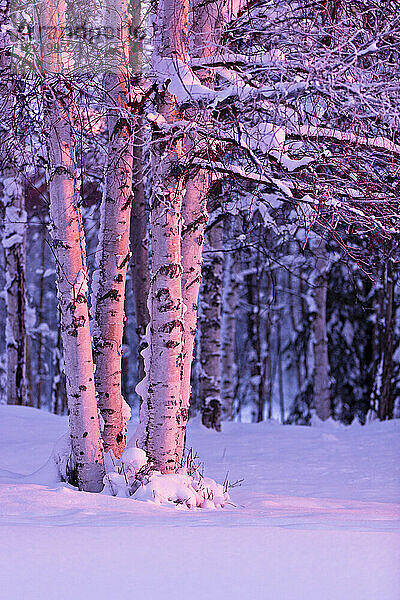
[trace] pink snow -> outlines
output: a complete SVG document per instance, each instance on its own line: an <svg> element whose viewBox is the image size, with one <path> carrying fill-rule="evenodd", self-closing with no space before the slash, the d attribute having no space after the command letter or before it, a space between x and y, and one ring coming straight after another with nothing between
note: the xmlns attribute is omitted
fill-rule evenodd
<svg viewBox="0 0 400 600"><path fill-rule="evenodd" d="M365 427L355 425L347 428L330 423L314 428L282 426L273 423L253 424L224 423L222 434L206 430L196 421L189 426L188 444L196 450L204 462L204 475L222 483L228 470L230 482L245 478L241 485L229 489L232 503L219 510L193 509L100 494L83 493L56 481L49 458L55 442L66 431L67 419L26 407L0 406L0 520L1 540L0 575L2 583L0 597L8 600L49 598L89 600L145 598L207 600L214 597L225 600L398 600L400 596L400 422L373 423Z"/></svg>

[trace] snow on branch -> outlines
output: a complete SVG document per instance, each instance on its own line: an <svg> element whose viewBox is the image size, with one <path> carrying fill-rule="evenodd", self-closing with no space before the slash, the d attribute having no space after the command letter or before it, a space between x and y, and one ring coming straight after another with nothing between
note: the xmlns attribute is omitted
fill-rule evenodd
<svg viewBox="0 0 400 600"><path fill-rule="evenodd" d="M281 181L263 172L248 172L241 166L219 162L207 161L195 158L190 163L205 169L206 169L227 175L234 175L250 182L271 185L278 191L282 193L284 197L291 198L294 196L288 186Z"/></svg>
<svg viewBox="0 0 400 600"><path fill-rule="evenodd" d="M360 136L353 132L345 131L323 127L319 127L308 125L304 125L299 128L298 132L290 133L287 135L290 137L299 137L313 139L329 139L341 142L347 142L351 144L368 147L373 149L386 151L396 155L400 156L400 146L387 138L380 136L370 137Z"/></svg>
<svg viewBox="0 0 400 600"><path fill-rule="evenodd" d="M202 84L197 76L193 72L189 65L177 58L172 58L158 57L153 59L153 67L154 73L158 80L165 82L169 81L168 89L176 98L179 104L189 101L205 99L214 96L215 92Z"/></svg>
<svg viewBox="0 0 400 600"><path fill-rule="evenodd" d="M178 104L195 101L207 100L219 103L232 96L237 96L242 100L255 95L260 95L266 98L284 97L286 99L294 98L302 94L309 84L305 81L299 81L265 85L253 79L250 86L236 71L225 67L217 67L216 72L231 85L221 90L213 90L202 84L199 79L188 64L177 58L159 57L153 61L153 71L156 78L163 83L168 82L168 90L176 97Z"/></svg>

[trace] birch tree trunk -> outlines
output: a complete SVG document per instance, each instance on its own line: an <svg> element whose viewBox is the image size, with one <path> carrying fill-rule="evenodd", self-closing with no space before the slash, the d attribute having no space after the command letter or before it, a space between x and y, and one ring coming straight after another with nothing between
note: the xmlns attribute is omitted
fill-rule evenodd
<svg viewBox="0 0 400 600"><path fill-rule="evenodd" d="M26 311L26 233L27 217L25 209L24 190L16 169L12 168L9 178L3 180L3 200L5 207L5 228L3 238L3 245L5 253L6 283L6 306L7 310L6 323L7 370L7 404L27 405L26 369L27 359L27 342L25 321Z"/></svg>
<svg viewBox="0 0 400 600"><path fill-rule="evenodd" d="M191 173L187 182L182 211L183 221L182 244L182 295L185 308L183 319L184 323L183 340L183 368L181 393L182 397L182 413L184 418L188 418L191 394L191 375L198 314L198 302L202 272L203 253L205 230L208 216L207 209L207 197L211 179L208 171L201 169ZM223 7L219 1L215 2L195 0L192 5L190 46L192 57L201 58L215 54L219 34L217 30L218 20L221 16L219 9ZM199 140L195 132L190 132L187 136L185 149L188 156L195 151L199 152L201 146L207 145L207 140ZM199 107L187 110L187 120L205 123L210 119L207 111ZM197 74L201 82L212 88L214 80L214 73L209 70L202 69ZM184 448L184 437L182 434L179 444L182 452ZM185 434L183 427L180 433Z"/></svg>
<svg viewBox="0 0 400 600"><path fill-rule="evenodd" d="M223 416L226 420L233 420L233 409L236 374L235 347L236 321L236 315L239 297L238 293L237 266L233 252L229 252L225 255L223 283L223 305L222 328L222 347L221 370L222 377L221 388L221 396Z"/></svg>
<svg viewBox="0 0 400 600"><path fill-rule="evenodd" d="M64 0L47 0L41 6L40 23L44 53L42 57L45 76L45 93L48 154L48 185L50 200L50 226L52 251L55 257L60 315L72 449L79 489L91 492L99 492L103 487L104 468L94 383L94 372L89 324L86 257L81 215L79 205L78 182L73 160L73 150L68 105L70 89L63 81L64 60L69 60L69 56L49 49L60 48L60 33L66 28Z"/></svg>
<svg viewBox="0 0 400 600"><path fill-rule="evenodd" d="M305 296L306 292L303 277L303 270L301 267L300 270L299 291L300 297L301 321L304 325L306 323L308 310ZM304 375L304 381L306 385L309 378L309 362L308 357L313 354L309 350L310 342L307 336L303 335L302 354L303 361L302 363Z"/></svg>
<svg viewBox="0 0 400 600"><path fill-rule="evenodd" d="M262 370L263 350L264 342L262 312L263 292L264 266L261 264L259 246L256 253L256 272L252 278L252 286L254 295L255 305L253 305L253 325L254 345L256 353L254 384L255 397L257 402L258 412L256 419L262 418L260 408L263 402L263 395L264 391L263 386ZM258 239L258 247L261 241L260 231Z"/></svg>
<svg viewBox="0 0 400 600"><path fill-rule="evenodd" d="M133 181L133 205L131 219L131 237L132 259L131 267L132 273L132 285L135 303L136 323L136 331L138 338L139 363L138 368L139 381L145 377L143 352L147 344L145 337L146 331L149 320L149 313L147 305L150 284L149 257L146 239L148 218L143 177L143 155L144 133L142 117L138 116L135 128L134 144Z"/></svg>
<svg viewBox="0 0 400 600"><path fill-rule="evenodd" d="M384 285L386 290L385 297L384 326L383 346L382 351L382 371L381 375L382 379L381 390L379 401L379 419L382 420L392 419L394 407L393 370L393 356L395 329L395 308L394 301L395 277L393 260L390 256L386 263L384 275L385 279Z"/></svg>
<svg viewBox="0 0 400 600"><path fill-rule="evenodd" d="M39 332L38 336L37 355L36 393L35 406L40 409L42 405L43 392L45 385L45 378L47 371L47 366L44 360L45 335L43 332L41 327L44 322L44 306L45 284L45 260L46 238L46 225L42 225L39 234L41 239L42 249L41 247L40 266L39 302L38 305L38 328Z"/></svg>
<svg viewBox="0 0 400 600"><path fill-rule="evenodd" d="M314 358L313 392L316 414L323 421L331 417L329 370L328 347L326 315L326 306L328 283L328 278L327 269L328 265L326 243L322 239L320 244L316 251L315 277L314 282L315 287L314 291L315 315L313 320Z"/></svg>
<svg viewBox="0 0 400 600"><path fill-rule="evenodd" d="M187 415L182 406L181 395L183 332L182 271L181 258L182 199L184 194L184 180L176 166L183 153L183 141L174 139L165 129L159 129L154 123L153 164L153 192L151 202L151 244L152 272L148 303L150 318L148 333L149 346L146 350L146 379L137 386L137 392L143 397L140 428L138 434L140 445L144 446L156 469L164 473L174 473L182 463L182 448L179 442L183 436L186 425ZM153 55L155 62L160 58L175 58L187 63L188 0L159 0L155 25L155 49ZM157 111L171 126L179 117L175 98L165 88L158 91Z"/></svg>
<svg viewBox="0 0 400 600"><path fill-rule="evenodd" d="M61 331L60 326L58 326L57 344L53 350L52 355L53 369L54 367L52 382L51 395L51 409L54 414L60 415L64 415L67 408L66 385L66 381L62 348Z"/></svg>
<svg viewBox="0 0 400 600"><path fill-rule="evenodd" d="M203 267L202 305L200 316L200 362L201 368L199 380L199 393L202 404L202 421L205 426L220 431L221 427L221 322L222 296L223 258L223 223L217 220L210 228L206 236L206 252Z"/></svg>
<svg viewBox="0 0 400 600"><path fill-rule="evenodd" d="M15 165L16 158L12 150L12 143L15 136L15 125L13 121L13 79L10 68L10 55L7 50L10 43L8 31L9 19L9 1L0 0L0 72L1 76L0 87L0 161L5 172L1 182L1 193L4 210L3 248L5 257L6 293L6 342L7 364L7 403L23 405L27 403L26 374L26 360L27 356L25 320L26 312L26 231L27 219L22 181Z"/></svg>
<svg viewBox="0 0 400 600"><path fill-rule="evenodd" d="M380 402L382 390L383 357L384 339L385 307L385 298L386 294L385 283L385 264L379 270L377 280L374 286L373 302L374 318L374 323L372 339L371 359L372 365L372 385L370 401L370 411L368 417L369 420L373 420L379 417L380 409Z"/></svg>
<svg viewBox="0 0 400 600"><path fill-rule="evenodd" d="M297 345L296 343L299 332L298 328L296 315L295 296L295 291L293 281L292 271L289 269L288 274L289 306L289 311L292 330L292 340L294 355L297 384L298 393L300 393L302 389L301 359L301 355L297 349Z"/></svg>
<svg viewBox="0 0 400 600"><path fill-rule="evenodd" d="M191 392L191 375L198 314L198 301L202 272L204 237L204 232L207 219L207 194L209 187L209 174L205 170L201 170L187 181L182 211L183 221L182 246L182 295L185 308L184 316L183 347L183 368L181 393L182 397L182 405L187 420L189 411ZM184 437L179 441L183 452ZM192 146L194 140L189 140L188 147Z"/></svg>
<svg viewBox="0 0 400 600"><path fill-rule="evenodd" d="M270 271L266 270L266 302L268 309L263 309L264 315L262 332L261 351L260 361L261 365L260 367L261 373L259 391L257 423L264 420L265 405L267 404L268 410L268 418L271 418L272 402L272 388L273 388L271 356L271 332L272 324L270 308L273 300L272 293L272 279Z"/></svg>
<svg viewBox="0 0 400 600"><path fill-rule="evenodd" d="M261 406L259 406L258 417L258 423L264 419L265 405L267 406L267 418L272 419L272 391L273 387L272 370L271 334L272 324L270 312L267 313L265 323L265 338L263 355L262 372L261 381L262 397Z"/></svg>
<svg viewBox="0 0 400 600"><path fill-rule="evenodd" d="M138 369L139 381L145 377L143 352L147 344L145 337L146 331L149 320L149 314L147 304L150 283L149 262L149 256L147 244L148 209L146 201L144 181L144 170L143 166L145 133L142 115L138 114L135 125L133 152L133 206L131 216L131 236L132 260L131 264L132 278L132 286L135 303L136 323L136 331L138 339ZM141 0L132 0L132 27L134 34L134 39L132 43L132 66L134 74L138 75L142 73L143 49L141 26L142 22L141 9Z"/></svg>
<svg viewBox="0 0 400 600"><path fill-rule="evenodd" d="M124 306L127 268L130 256L129 243L132 196L133 142L133 124L128 104L129 86L129 39L130 21L129 0L106 1L104 8L104 25L106 29L113 32L116 62L104 78L104 85L108 112L108 152L106 172L106 179L101 208L99 243L96 256L98 263L93 278L93 311L94 319L93 338L96 367L95 380L99 406L104 422L103 440L105 452L112 450L118 459L124 450L126 441L126 424L130 411L122 396L121 387L122 340L125 316Z"/></svg>
<svg viewBox="0 0 400 600"><path fill-rule="evenodd" d="M285 422L285 408L284 401L283 378L283 362L282 339L281 323L283 316L281 309L278 315L276 336L277 334L277 354L276 361L277 359L278 381L279 403L280 411L280 415L281 423L284 424Z"/></svg>

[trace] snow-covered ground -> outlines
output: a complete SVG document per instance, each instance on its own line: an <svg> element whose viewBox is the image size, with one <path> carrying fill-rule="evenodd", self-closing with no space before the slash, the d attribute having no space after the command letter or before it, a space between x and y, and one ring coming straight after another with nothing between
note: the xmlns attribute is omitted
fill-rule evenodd
<svg viewBox="0 0 400 600"><path fill-rule="evenodd" d="M241 486L230 489L233 505L219 510L178 508L130 499L78 492L66 485L53 485L49 466L44 466L56 441L66 430L67 420L32 408L0 406L0 600L80 600L127 599L203 600L400 600L400 422L376 423L363 428L357 425L347 428L332 423L312 428L263 424L224 424L222 434L206 430L197 422L190 424L188 441L203 461L205 474L223 483L228 471L231 482L244 478Z"/></svg>

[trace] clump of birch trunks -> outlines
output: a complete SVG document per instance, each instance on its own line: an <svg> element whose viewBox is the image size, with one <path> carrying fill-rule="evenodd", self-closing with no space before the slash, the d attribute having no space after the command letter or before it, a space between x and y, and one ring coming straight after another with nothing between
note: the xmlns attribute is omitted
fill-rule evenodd
<svg viewBox="0 0 400 600"><path fill-rule="evenodd" d="M103 492L114 496L125 497L132 497L136 500L147 501L152 501L158 504L172 504L189 508L223 508L230 500L227 481L224 485L219 484L212 479L202 475L191 450L189 452L184 464L176 473L165 474L153 469L151 463L143 450L135 447L127 447L119 460L115 460L110 452L107 456L107 473L104 478L105 486Z"/></svg>

